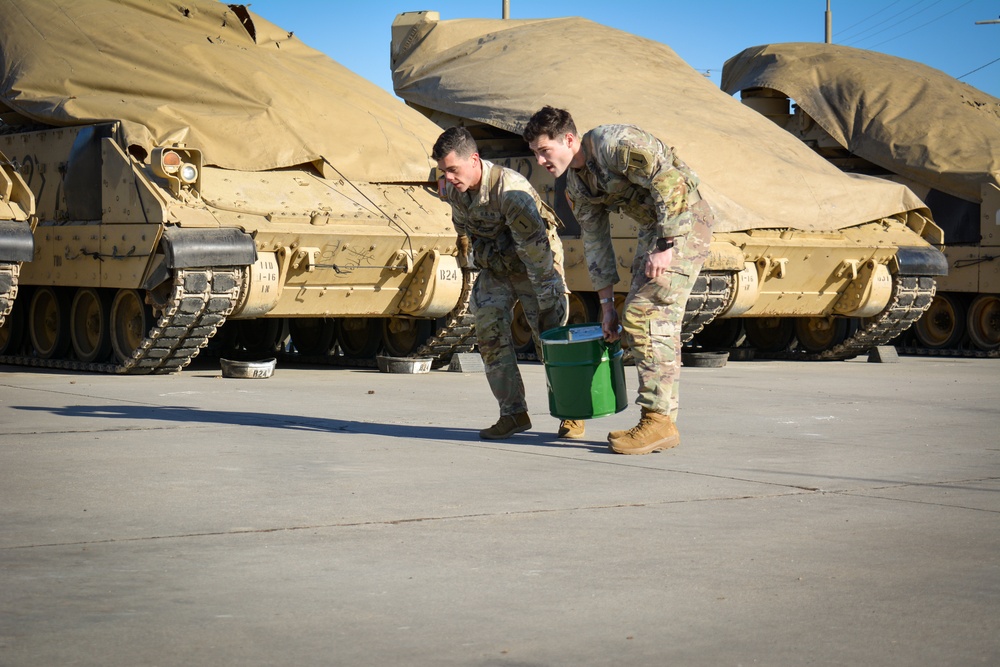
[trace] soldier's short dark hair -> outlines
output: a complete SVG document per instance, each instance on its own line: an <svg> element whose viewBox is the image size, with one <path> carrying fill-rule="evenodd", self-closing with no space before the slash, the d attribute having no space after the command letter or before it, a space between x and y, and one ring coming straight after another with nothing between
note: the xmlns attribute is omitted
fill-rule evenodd
<svg viewBox="0 0 1000 667"><path fill-rule="evenodd" d="M555 139L567 133L578 135L577 129L571 115L568 111L549 106L545 106L534 114L529 120L523 133L523 137L529 144L544 136Z"/></svg>
<svg viewBox="0 0 1000 667"><path fill-rule="evenodd" d="M447 129L439 136L433 147L431 157L435 160L440 160L453 151L457 157L465 159L478 152L478 147L471 133L464 127L456 126Z"/></svg>

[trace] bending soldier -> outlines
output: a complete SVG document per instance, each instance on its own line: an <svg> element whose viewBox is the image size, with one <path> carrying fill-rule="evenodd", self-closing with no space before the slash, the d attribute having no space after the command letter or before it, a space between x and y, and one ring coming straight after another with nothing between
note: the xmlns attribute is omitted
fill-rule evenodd
<svg viewBox="0 0 1000 667"><path fill-rule="evenodd" d="M541 359L539 332L565 325L567 317L568 301L563 269L563 248L557 233L558 220L525 178L516 172L481 159L474 139L467 129L453 126L440 135L433 148L432 156L446 179L446 198L452 207L453 222L458 235L460 262L466 262L470 243L475 265L480 270L471 298L479 350L484 362L488 383L500 406L500 418L494 425L479 432L482 439L505 439L531 428L522 379L517 366L516 353L511 336L512 313L516 302L520 301ZM559 426L559 437L579 438L584 435L584 423L565 420Z"/></svg>
<svg viewBox="0 0 1000 667"><path fill-rule="evenodd" d="M614 304L613 286L619 281L608 213L618 211L636 220L639 229L630 289L623 308L622 325L640 376L637 404L642 408L639 424L627 431L614 431L608 435L611 450L622 454L642 454L677 446L681 440L676 426L681 358L681 331L686 302L708 252L714 217L708 204L701 199L698 190L699 179L670 148L647 132L630 125L602 125L580 136L568 111L546 106L532 116L523 134L540 164L557 177L566 173L566 189L581 229L589 272L601 304L602 330L607 341L619 337L619 317Z"/></svg>

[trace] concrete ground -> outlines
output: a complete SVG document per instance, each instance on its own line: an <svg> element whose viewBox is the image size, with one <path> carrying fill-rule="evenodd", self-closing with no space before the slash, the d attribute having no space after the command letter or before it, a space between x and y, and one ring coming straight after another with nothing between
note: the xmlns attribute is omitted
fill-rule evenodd
<svg viewBox="0 0 1000 667"><path fill-rule="evenodd" d="M647 456L619 456L606 450L606 432L635 424L638 408L589 422L586 441L555 441L541 365L523 364L535 427L507 442L480 442L477 432L497 418L484 375L439 371L419 375L283 366L268 380L222 379L216 362L202 362L176 376L114 377L0 367L0 666L365 665L1000 665L1000 386L997 361L904 357L897 363L730 362L723 368L684 369L680 448Z"/></svg>

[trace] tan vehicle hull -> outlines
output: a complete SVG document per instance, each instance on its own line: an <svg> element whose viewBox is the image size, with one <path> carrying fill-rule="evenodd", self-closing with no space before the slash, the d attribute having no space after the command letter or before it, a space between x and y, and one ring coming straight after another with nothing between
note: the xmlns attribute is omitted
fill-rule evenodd
<svg viewBox="0 0 1000 667"><path fill-rule="evenodd" d="M461 271L448 206L436 196L428 152L437 128L398 101L239 5L193 0L185 10L129 0L54 0L50 3L18 2L18 11L0 15L0 63L15 63L0 93L2 172L0 183L0 362L121 373L168 373L184 367L205 347L233 359L289 354L326 362L375 364L376 355L430 357L439 362L475 344L466 304L472 278ZM148 52L134 47L148 33L185 50ZM24 30L37 25L47 39L32 40ZM66 62L74 62L74 77L62 74ZM70 34L87 34L89 39L60 40ZM102 17L114 11L113 27ZM254 77L231 76L253 70Z"/></svg>
<svg viewBox="0 0 1000 667"><path fill-rule="evenodd" d="M696 345L719 347L747 345L767 354L828 359L852 357L888 340L907 328L931 302L936 277L945 271L942 254L932 246L941 241L941 232L917 198L905 187L846 177L709 84L666 47L578 19L536 21L440 20L435 11L399 14L393 25L393 68L396 93L443 128L460 124L470 128L487 158L523 172L567 223L563 242L576 319L596 318L595 295L585 268L579 234L559 184L535 163L518 131L542 102L571 109L578 123L632 122L675 143L679 153L701 178L705 196L718 215L711 251L688 305L684 338ZM611 228L622 279L615 289L620 303L628 291L636 231L630 219L614 215ZM528 73L516 61L530 50L530 59L551 64ZM622 57L634 63L625 77L613 65ZM582 60L586 65L589 96L580 88ZM514 334L527 344L524 330Z"/></svg>
<svg viewBox="0 0 1000 667"><path fill-rule="evenodd" d="M30 221L34 213L34 196L8 157L0 150L0 345L4 345L8 330L3 326L14 305L17 296L20 272L23 262L32 260L34 252L34 240L31 232Z"/></svg>
<svg viewBox="0 0 1000 667"><path fill-rule="evenodd" d="M446 207L427 185L352 184L303 169L256 173L201 167L197 182L173 187L152 168L126 155L114 139L115 125L45 130L0 136L0 148L11 155L36 202L33 258L19 271L23 306L6 325L4 361L121 372L166 372L184 366L224 323L270 319L271 340L249 342L261 329L251 328L225 352L274 353L284 334L283 318L294 318L293 333L302 330L296 342L314 355L336 353L334 335L340 333L341 354L372 357L388 344L397 355L415 353L424 340L417 340L418 325L428 338L431 325L457 308L463 297L463 276L457 265L455 241ZM139 350L171 304L177 271L220 278L225 284L209 288L194 331L174 335L193 338L154 363ZM320 321L331 327L324 350L316 338ZM196 158L196 150L176 149L187 158ZM89 135L93 150L80 150Z"/></svg>
<svg viewBox="0 0 1000 667"><path fill-rule="evenodd" d="M945 234L937 244L946 256L948 274L937 278L937 293L926 313L899 342L907 352L1000 355L1000 176L1000 118L989 110L1000 106L999 100L919 63L851 48L818 44L776 44L750 48L728 61L722 80L727 92L741 92L743 103L782 127L835 166L847 172L867 174L906 185L925 202Z"/></svg>

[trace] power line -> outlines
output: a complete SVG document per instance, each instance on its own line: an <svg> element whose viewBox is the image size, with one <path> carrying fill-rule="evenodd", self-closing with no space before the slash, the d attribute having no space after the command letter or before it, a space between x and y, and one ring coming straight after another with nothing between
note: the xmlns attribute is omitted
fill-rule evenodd
<svg viewBox="0 0 1000 667"><path fill-rule="evenodd" d="M996 59L958 77L955 77L960 80L967 76L985 68L997 62L1000 62L1000 58Z"/></svg>
<svg viewBox="0 0 1000 667"><path fill-rule="evenodd" d="M900 25L938 4L943 0L936 0L932 4L925 7L914 12L904 19L893 25L890 25L874 33L863 38L856 38L847 44L862 42L884 32Z"/></svg>
<svg viewBox="0 0 1000 667"><path fill-rule="evenodd" d="M971 3L974 0L966 0L968 1L959 6L917 27L876 44L869 48L874 48L881 45L899 38L922 28L943 18L949 14L954 12Z"/></svg>
<svg viewBox="0 0 1000 667"><path fill-rule="evenodd" d="M844 29L842 32L848 33L855 27L862 24L871 19L895 5L903 0L893 0L895 1L878 11Z"/></svg>
<svg viewBox="0 0 1000 667"><path fill-rule="evenodd" d="M960 80L969 75L979 71L997 62L1000 62L1000 58L998 58L956 78ZM987 24L991 24L1000 23L1000 19L996 20L980 21L976 21L976 25Z"/></svg>
<svg viewBox="0 0 1000 667"><path fill-rule="evenodd" d="M862 35L873 30L906 13L914 9L928 0L920 0L916 3L905 7L900 11L887 17L881 21L872 26L863 30L852 37L848 39L855 41L863 39ZM907 19L903 19L904 22Z"/></svg>

